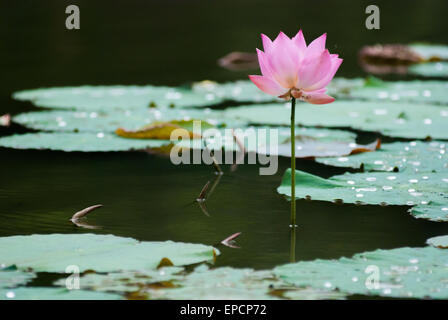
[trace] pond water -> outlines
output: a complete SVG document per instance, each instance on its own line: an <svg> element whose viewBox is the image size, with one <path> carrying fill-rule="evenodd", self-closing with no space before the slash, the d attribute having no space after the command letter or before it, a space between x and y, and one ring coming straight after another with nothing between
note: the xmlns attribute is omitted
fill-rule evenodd
<svg viewBox="0 0 448 320"><path fill-rule="evenodd" d="M310 39L328 31L328 49L338 52L345 60L337 76L353 77L365 75L357 64L357 50L365 44L418 41L445 42L447 2L432 2L426 13L421 10L421 2L397 1L380 3L382 30L370 31L364 28L365 4L348 1L317 1L311 2L285 1L225 1L127 1L125 8L116 3L79 1L81 12L81 31L69 31L64 29L65 7L57 1L43 1L38 6L27 1L0 4L1 61L3 78L0 90L0 113L14 113L34 109L30 104L13 101L9 96L16 90L50 86L93 84L144 84L181 85L204 79L227 81L246 78L248 72L234 72L219 68L217 59L232 51L252 52L261 45L260 31L272 36L281 29L291 35L300 25L305 31L305 37ZM218 246L222 254L216 261L217 266L251 267L258 269L270 268L290 261L289 202L276 192L284 171L289 167L289 159L281 159L278 174L271 176L259 176L257 165L241 165L232 173L227 165L207 203L208 217L194 201L204 185L217 179L212 167L204 165L175 166L166 158L145 153L72 153L37 151L15 151L0 149L0 236L41 233L109 233L148 241L168 240L216 245L232 233L243 232L237 240L239 249ZM302 200L297 202L298 223L296 253L296 261L335 258L380 248L386 249L406 246L423 246L429 237L448 234L448 225L410 217L405 206L362 206ZM69 220L73 213L93 204L104 204L103 208L90 215L87 222L102 228L92 230L75 227ZM308 161L297 161L297 169L326 177L345 172ZM14 126L0 129L1 136L25 130ZM358 141L370 140L374 135L359 134Z"/></svg>

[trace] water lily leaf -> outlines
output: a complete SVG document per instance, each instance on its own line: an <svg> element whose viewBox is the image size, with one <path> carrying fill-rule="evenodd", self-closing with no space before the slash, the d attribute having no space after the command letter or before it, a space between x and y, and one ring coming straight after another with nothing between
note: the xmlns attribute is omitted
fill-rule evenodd
<svg viewBox="0 0 448 320"><path fill-rule="evenodd" d="M322 289L318 289L309 287L304 288L290 289L282 291L282 297L293 300L341 300L346 299L348 295L344 293L336 291L330 291Z"/></svg>
<svg viewBox="0 0 448 320"><path fill-rule="evenodd" d="M386 204L393 205L406 205L411 206L409 211L414 217L437 221L448 221L448 206L447 202L448 172L436 173L417 173L409 171L399 173L380 172L358 173L350 173L334 176L329 179L324 179L314 175L300 171L296 171L296 197L327 201L342 201L348 203L360 203L382 205ZM291 195L291 172L289 168L285 173L281 184L277 189L280 194Z"/></svg>
<svg viewBox="0 0 448 320"><path fill-rule="evenodd" d="M251 81L247 80L241 80L233 82L223 83L219 83L211 81L206 80L193 84L192 91L203 95L208 94L212 94L220 99L241 102L261 102L280 101L280 99L270 95L264 93L257 88Z"/></svg>
<svg viewBox="0 0 448 320"><path fill-rule="evenodd" d="M410 73L426 77L448 77L448 62L433 62L431 63L427 63L414 65L409 68L408 70Z"/></svg>
<svg viewBox="0 0 448 320"><path fill-rule="evenodd" d="M203 264L188 273L181 268L166 267L156 271L110 273L106 274L88 273L80 278L81 289L86 289L104 292L127 293L127 296L136 296L142 299L196 299L200 300L217 299L223 300L244 299L309 299L342 299L347 295L319 289L310 288L299 288L286 283L275 277L272 271L256 271L252 269L240 269L225 267L210 269ZM59 279L54 285L65 286L65 281Z"/></svg>
<svg viewBox="0 0 448 320"><path fill-rule="evenodd" d="M431 44L419 43L415 43L408 46L425 60L431 61L442 60L448 60L448 46L446 45Z"/></svg>
<svg viewBox="0 0 448 320"><path fill-rule="evenodd" d="M31 101L35 106L49 108L87 110L92 111L117 109L130 110L138 108L156 107L163 108L173 107L177 108L210 106L221 102L219 98L212 93L202 93L180 88L149 86L89 86L45 88L20 91L13 94L13 98L22 101Z"/></svg>
<svg viewBox="0 0 448 320"><path fill-rule="evenodd" d="M347 97L371 100L420 103L448 104L448 95L445 94L448 87L448 81L422 81L416 80L414 81L397 81L391 82L383 81L381 85L373 86L369 86L367 85L355 87L348 92Z"/></svg>
<svg viewBox="0 0 448 320"><path fill-rule="evenodd" d="M240 126L245 124L233 120L224 118L221 112L207 109L194 110L190 109L173 110L169 109L164 110L154 109L136 109L131 111L127 110L92 111L93 112L64 110L64 111L56 110L24 113L14 116L13 121L26 127L37 130L50 131L89 132L114 132L119 126L131 130L137 130L156 121L168 122L173 120L178 121L184 121L186 125L188 120L196 119L205 121L212 125L220 127L225 127Z"/></svg>
<svg viewBox="0 0 448 320"><path fill-rule="evenodd" d="M20 287L22 288L8 289L0 289L0 300L119 300L124 298L120 295L102 292L97 292L81 290L70 290L61 288L43 287Z"/></svg>
<svg viewBox="0 0 448 320"><path fill-rule="evenodd" d="M448 280L447 266L448 258L446 251L430 247L424 248L401 248L390 250L379 250L357 254L350 258L342 258L338 260L318 260L301 262L279 266L274 269L274 274L284 281L299 286L310 286L317 289L348 294L357 294L388 297L409 298L425 298L448 299L448 288L446 284ZM378 276L378 284L370 280L375 272Z"/></svg>
<svg viewBox="0 0 448 320"><path fill-rule="evenodd" d="M239 102L265 102L282 101L281 99L264 93L257 88L250 80L241 80L233 82L223 83L219 83L207 80L199 82L193 84L192 89L195 92L203 94L212 94L220 99ZM334 96L346 95L351 89L364 86L364 80L360 78L351 79L343 78L334 78L328 86L327 94Z"/></svg>
<svg viewBox="0 0 448 320"><path fill-rule="evenodd" d="M423 139L429 137L436 139L448 139L448 132L445 127L448 119L448 106L440 106L425 104L417 104L365 101L337 101L328 105L318 106L307 104L299 104L297 114L297 123L307 126L346 127L366 131L379 132L385 136ZM225 116L247 121L258 124L275 125L288 125L290 121L290 104L267 104L230 108L226 110Z"/></svg>
<svg viewBox="0 0 448 320"><path fill-rule="evenodd" d="M29 282L37 276L34 273L30 272L24 272L13 268L13 270L1 269L0 270L0 289L7 288L11 288L16 287L20 285L24 285Z"/></svg>
<svg viewBox="0 0 448 320"><path fill-rule="evenodd" d="M180 281L175 281L178 287L160 290L158 292L153 290L149 291L150 296L165 299L174 299L221 300L250 299L252 300L267 299L276 299L276 297L269 295L270 286L274 284L279 284L278 280L274 279L272 273L268 271L255 271L251 269L238 269L226 267L211 269L200 266Z"/></svg>
<svg viewBox="0 0 448 320"><path fill-rule="evenodd" d="M79 133L67 133L32 133L0 137L0 147L4 147L18 149L27 149L50 150L72 152L102 152L121 151L144 150L148 148L156 148L170 144L170 140L132 140L123 138L113 134L100 132L98 133L85 132Z"/></svg>
<svg viewBox="0 0 448 320"><path fill-rule="evenodd" d="M140 291L155 284L164 282L167 283L185 277L181 273L185 270L181 267L164 267L158 270L127 271L107 273L108 274L91 273L87 273L80 278L80 289L107 292L123 293ZM65 279L59 279L53 284L57 286L65 287Z"/></svg>
<svg viewBox="0 0 448 320"><path fill-rule="evenodd" d="M118 237L111 235L81 234L51 234L47 235L13 236L0 238L0 264L14 265L21 269L30 268L38 272L65 272L66 267L70 265L78 265L80 272L91 270L102 272L125 270L134 270L155 269L163 257L171 260L175 266L187 265L206 261L214 259L216 252L213 247L199 244L179 243L170 241L162 242L140 242L131 238Z"/></svg>
<svg viewBox="0 0 448 320"><path fill-rule="evenodd" d="M427 244L439 248L444 249L448 248L448 236L437 236L439 237L434 237L427 240Z"/></svg>
<svg viewBox="0 0 448 320"><path fill-rule="evenodd" d="M181 273L177 270L170 267L161 269L156 272L141 274L143 273L120 273L103 275L95 274L88 274L82 277L80 283L88 288L102 291L119 292L133 292L138 290L140 296L146 297L148 299L196 299L200 300L217 299L223 300L238 299L276 299L276 297L269 295L270 285L281 283L268 271L255 271L251 269L238 269L227 267L212 269L202 265L193 270L191 273ZM60 281L59 286L64 284Z"/></svg>
<svg viewBox="0 0 448 320"><path fill-rule="evenodd" d="M132 131L121 128L119 128L115 131L117 135L125 138L142 139L152 139L169 140L172 132L178 129L183 129L187 131L190 138L194 139L201 138L201 134L194 132L194 122L198 122L200 130L204 130L216 127L205 121L201 121L197 119L193 120L173 120L169 122L154 122L143 127L137 130L132 130Z"/></svg>
<svg viewBox="0 0 448 320"><path fill-rule="evenodd" d="M306 158L318 156L333 156L342 153L346 155L350 154L349 145L351 144L352 149L355 148L355 141L356 135L351 132L342 130L319 128L313 128L295 127L296 141L296 158ZM243 131L234 131L236 137L243 145L245 150L249 152L257 152L263 154L269 154L290 157L290 129L286 127L250 127ZM275 146L277 147L277 152L270 148ZM266 134L261 135L263 129ZM236 143L231 143L234 148Z"/></svg>
<svg viewBox="0 0 448 320"><path fill-rule="evenodd" d="M348 167L360 169L367 171L403 171L418 172L422 173L427 172L442 172L447 170L448 166L448 156L446 143L435 141L429 142L414 141L410 142L398 142L386 144L382 144L380 149L373 153L362 153L348 157L330 158L317 158L316 162L338 167Z"/></svg>
<svg viewBox="0 0 448 320"><path fill-rule="evenodd" d="M349 142L337 141L320 141L317 139L305 136L298 136L296 139L296 150L295 154L296 158L310 158L321 157L325 158L330 157L338 157L374 151L379 148L381 143L379 139L367 145L362 145L358 144L353 141ZM291 157L291 143L289 139L287 141L278 145L278 152L275 154L282 156ZM271 155L275 153L269 151L269 149L260 148L258 152Z"/></svg>

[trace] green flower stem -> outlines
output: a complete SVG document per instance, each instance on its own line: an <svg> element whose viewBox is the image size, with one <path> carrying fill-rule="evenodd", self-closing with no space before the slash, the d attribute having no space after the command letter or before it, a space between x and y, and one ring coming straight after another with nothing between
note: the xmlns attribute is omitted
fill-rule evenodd
<svg viewBox="0 0 448 320"><path fill-rule="evenodd" d="M294 227L290 229L290 242L291 240L290 247L290 262L292 263L296 262L295 256L296 248L296 228Z"/></svg>
<svg viewBox="0 0 448 320"><path fill-rule="evenodd" d="M296 225L296 207L295 186L295 164L296 160L295 153L296 148L295 145L295 109L296 99L292 96L291 105L291 222L290 226L295 229Z"/></svg>

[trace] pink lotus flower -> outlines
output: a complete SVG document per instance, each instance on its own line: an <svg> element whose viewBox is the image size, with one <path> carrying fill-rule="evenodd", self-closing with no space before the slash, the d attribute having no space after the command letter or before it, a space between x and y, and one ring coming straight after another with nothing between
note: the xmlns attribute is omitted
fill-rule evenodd
<svg viewBox="0 0 448 320"><path fill-rule="evenodd" d="M337 54L331 54L325 49L326 33L313 41L307 46L301 29L294 38L291 39L281 31L273 42L264 34L261 35L263 43L264 51L257 49L258 59L262 75L263 76L255 75L248 76L251 80L258 88L266 93L283 98L288 100L292 97L314 104L325 104L333 102L334 98L326 94L326 87L334 76L343 60L339 58Z"/></svg>

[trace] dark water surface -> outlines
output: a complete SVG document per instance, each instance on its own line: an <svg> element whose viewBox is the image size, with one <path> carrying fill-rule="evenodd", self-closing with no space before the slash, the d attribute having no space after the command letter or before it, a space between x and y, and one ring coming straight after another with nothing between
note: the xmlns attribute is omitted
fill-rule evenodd
<svg viewBox="0 0 448 320"><path fill-rule="evenodd" d="M328 48L346 59L337 75L349 77L365 75L357 65L357 50L365 44L398 42L427 41L446 43L448 1L399 1L379 2L381 13L381 30L369 31L364 26L366 1L214 1L3 1L0 5L0 60L1 66L0 113L16 113L34 108L30 104L15 102L9 96L16 90L48 86L92 84L150 84L181 85L204 79L226 81L246 78L247 72L232 72L218 67L216 60L231 51L253 52L255 47L261 47L260 32L273 36L281 29L291 35L303 27L307 40L328 31ZM224 166L225 173L207 202L209 217L193 202L206 182L216 179L212 168L204 165L173 166L168 159L144 153L72 153L37 151L15 151L0 149L0 236L40 233L78 233L89 232L108 233L144 240L171 240L215 245L232 233L243 232L238 239L239 250L219 246L222 253L215 264L239 267L269 268L289 261L289 202L276 192L284 170L289 167L289 160L281 159L278 173L273 176L259 176L257 165L241 165L234 173ZM304 200L297 202L298 223L296 259L337 258L368 250L406 246L423 246L427 238L448 233L448 225L412 218L406 211L407 207L356 206ZM88 223L103 227L95 231L76 227L68 221L74 212L99 202L105 206L89 216ZM65 30L65 7L69 4L79 4L81 11L81 31ZM326 177L344 172L307 161L298 161L297 168ZM13 127L0 129L1 136L24 130Z"/></svg>

